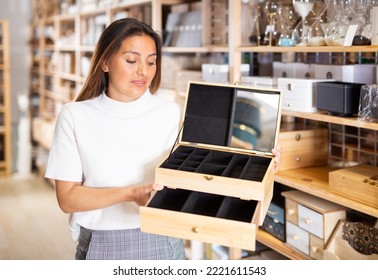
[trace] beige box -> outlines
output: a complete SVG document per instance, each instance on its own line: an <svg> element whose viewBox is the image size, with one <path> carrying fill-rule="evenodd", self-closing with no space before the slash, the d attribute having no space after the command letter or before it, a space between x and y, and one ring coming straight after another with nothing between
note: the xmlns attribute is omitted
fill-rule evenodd
<svg viewBox="0 0 378 280"><path fill-rule="evenodd" d="M324 249L335 227L340 219L345 219L346 215L346 209L342 206L300 191L289 191L281 193L285 198L286 237L286 243L290 245L314 259L324 259Z"/></svg>
<svg viewBox="0 0 378 280"><path fill-rule="evenodd" d="M378 167L375 167L363 164L355 166L337 170L329 173L329 191L356 201L363 203L372 207L378 208Z"/></svg>
<svg viewBox="0 0 378 280"><path fill-rule="evenodd" d="M156 167L155 178L156 183L166 186L164 190L156 193L145 207L141 207L141 231L219 244L231 247L254 250L257 227L263 224L273 193L274 171L274 160L271 150L276 144L281 114L281 95L279 90L264 90L248 87L223 84L212 84L200 82L190 82L187 95L182 130L171 154ZM264 128L264 135L271 135L270 141L259 136ZM248 134L253 125L256 125L256 135ZM244 130L239 129L243 125Z"/></svg>
<svg viewBox="0 0 378 280"><path fill-rule="evenodd" d="M326 165L328 161L328 129L323 128L300 130L286 130L284 128L280 131L278 140L279 146L281 146L283 150L279 167L279 170L284 170L315 166L319 166Z"/></svg>

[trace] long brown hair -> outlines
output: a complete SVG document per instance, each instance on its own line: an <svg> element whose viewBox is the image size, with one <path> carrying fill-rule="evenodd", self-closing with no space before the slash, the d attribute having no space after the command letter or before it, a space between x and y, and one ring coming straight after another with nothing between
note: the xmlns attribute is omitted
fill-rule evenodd
<svg viewBox="0 0 378 280"><path fill-rule="evenodd" d="M90 68L85 82L79 94L76 99L76 101L81 101L93 98L100 95L106 88L108 84L108 74L101 69L104 62L109 62L114 54L120 49L122 43L126 38L137 35L145 35L149 36L155 41L157 57L156 64L156 73L150 85L150 91L153 95L158 89L161 81L161 52L162 45L160 36L151 27L144 23L131 18L124 18L112 22L102 33L97 43L91 62Z"/></svg>

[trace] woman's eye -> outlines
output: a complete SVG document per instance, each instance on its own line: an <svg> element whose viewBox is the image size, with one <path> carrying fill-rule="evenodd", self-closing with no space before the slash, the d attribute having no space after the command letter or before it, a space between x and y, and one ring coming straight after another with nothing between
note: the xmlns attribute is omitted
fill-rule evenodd
<svg viewBox="0 0 378 280"><path fill-rule="evenodd" d="M127 63L134 64L137 62L134 60L127 60L126 59Z"/></svg>
<svg viewBox="0 0 378 280"><path fill-rule="evenodd" d="M152 66L156 65L156 62L148 62L149 67L150 66Z"/></svg>

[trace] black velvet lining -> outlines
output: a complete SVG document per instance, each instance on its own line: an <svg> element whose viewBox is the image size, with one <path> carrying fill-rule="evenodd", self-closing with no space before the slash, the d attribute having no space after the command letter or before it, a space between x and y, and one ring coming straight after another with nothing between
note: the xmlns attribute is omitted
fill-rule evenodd
<svg viewBox="0 0 378 280"><path fill-rule="evenodd" d="M165 188L161 191L157 192L149 204L149 207L195 214L206 216L251 223L251 221L257 205L257 201L242 200L237 198L199 192L190 191L181 189L173 189Z"/></svg>
<svg viewBox="0 0 378 280"><path fill-rule="evenodd" d="M200 143L224 146L229 145L232 134L232 127L233 115L235 104L235 88L220 86L197 84L191 84L188 94L188 98L186 106L186 111L182 136L182 140L188 142Z"/></svg>
<svg viewBox="0 0 378 280"><path fill-rule="evenodd" d="M164 161L160 167L163 168L186 171L211 175L235 178L246 180L261 182L264 178L268 167L272 159L271 158L252 155L237 154L235 153L212 150L185 146L178 146L176 150L172 153L168 159Z"/></svg>

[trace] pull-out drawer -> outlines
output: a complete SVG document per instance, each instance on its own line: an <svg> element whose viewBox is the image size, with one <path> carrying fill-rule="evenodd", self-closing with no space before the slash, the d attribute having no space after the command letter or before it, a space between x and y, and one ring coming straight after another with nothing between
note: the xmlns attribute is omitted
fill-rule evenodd
<svg viewBox="0 0 378 280"><path fill-rule="evenodd" d="M157 192L147 205L140 208L141 218L141 227L142 231L152 233L176 237L191 240L197 240L209 243L213 243L235 248L240 248L250 250L255 250L255 241L260 217L259 217L261 202L250 200L242 200L238 198L180 189L175 189L165 188L164 190Z"/></svg>
<svg viewBox="0 0 378 280"><path fill-rule="evenodd" d="M323 220L323 215L304 206L299 204L298 207L298 225L302 228L315 235L323 239L323 227L324 229Z"/></svg>
<svg viewBox="0 0 378 280"><path fill-rule="evenodd" d="M283 150L281 161L279 168L280 170L284 170L314 166L326 165L328 160L328 130L324 128L311 129L305 130L299 130L289 131L288 129L296 129L288 127L281 130L279 137L279 143Z"/></svg>
<svg viewBox="0 0 378 280"><path fill-rule="evenodd" d="M259 224L262 224L272 196L274 180L274 160L270 157L251 155L187 146L179 145L175 151L156 168L155 177L155 182L170 188L178 188L244 199L259 201L262 203L261 207Z"/></svg>

